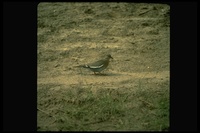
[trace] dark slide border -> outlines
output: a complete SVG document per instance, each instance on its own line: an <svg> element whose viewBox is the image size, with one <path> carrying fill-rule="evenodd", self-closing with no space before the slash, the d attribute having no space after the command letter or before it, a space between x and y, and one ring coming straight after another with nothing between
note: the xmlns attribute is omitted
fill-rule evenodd
<svg viewBox="0 0 200 133"><path fill-rule="evenodd" d="M4 131L37 131L37 7L38 3L34 2L4 2L3 5L3 94L3 127ZM170 9L171 42L170 46L170 131L197 131L197 2L170 2Z"/></svg>

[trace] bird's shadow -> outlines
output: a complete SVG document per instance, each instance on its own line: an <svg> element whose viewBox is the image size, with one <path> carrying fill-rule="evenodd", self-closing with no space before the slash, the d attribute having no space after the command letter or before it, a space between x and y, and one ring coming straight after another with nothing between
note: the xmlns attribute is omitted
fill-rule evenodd
<svg viewBox="0 0 200 133"><path fill-rule="evenodd" d="M123 74L115 73L98 73L96 74L90 74L88 75L97 76L119 76Z"/></svg>
<svg viewBox="0 0 200 133"><path fill-rule="evenodd" d="M93 76L120 76L124 74L118 73L110 73L112 72L108 73L95 73L97 74L91 73L84 73L81 71L76 74L80 75L89 76L87 75Z"/></svg>

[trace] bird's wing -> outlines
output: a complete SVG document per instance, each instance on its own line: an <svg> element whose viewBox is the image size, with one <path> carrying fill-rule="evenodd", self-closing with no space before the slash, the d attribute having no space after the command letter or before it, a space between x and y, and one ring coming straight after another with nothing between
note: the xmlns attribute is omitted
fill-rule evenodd
<svg viewBox="0 0 200 133"><path fill-rule="evenodd" d="M87 65L91 68L102 68L100 67L104 66L104 64L105 60L100 60L95 62Z"/></svg>

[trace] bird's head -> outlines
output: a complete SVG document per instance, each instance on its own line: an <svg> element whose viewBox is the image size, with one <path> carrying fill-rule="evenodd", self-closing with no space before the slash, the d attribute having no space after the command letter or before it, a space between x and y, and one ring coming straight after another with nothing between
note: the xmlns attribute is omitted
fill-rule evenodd
<svg viewBox="0 0 200 133"><path fill-rule="evenodd" d="M113 57L109 54L108 53L107 58L111 59L109 58L113 59Z"/></svg>

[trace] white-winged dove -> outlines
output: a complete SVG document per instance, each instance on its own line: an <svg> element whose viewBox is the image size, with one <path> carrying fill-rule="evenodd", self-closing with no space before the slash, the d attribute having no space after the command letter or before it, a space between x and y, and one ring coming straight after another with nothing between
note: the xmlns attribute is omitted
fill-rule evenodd
<svg viewBox="0 0 200 133"><path fill-rule="evenodd" d="M110 59L112 58L113 59L111 55L109 54L107 55L105 55L107 56L103 59L96 61L96 62L84 65L80 65L76 67L81 67L86 68L94 72L95 75L97 71L98 72L100 73L100 72L108 67Z"/></svg>

